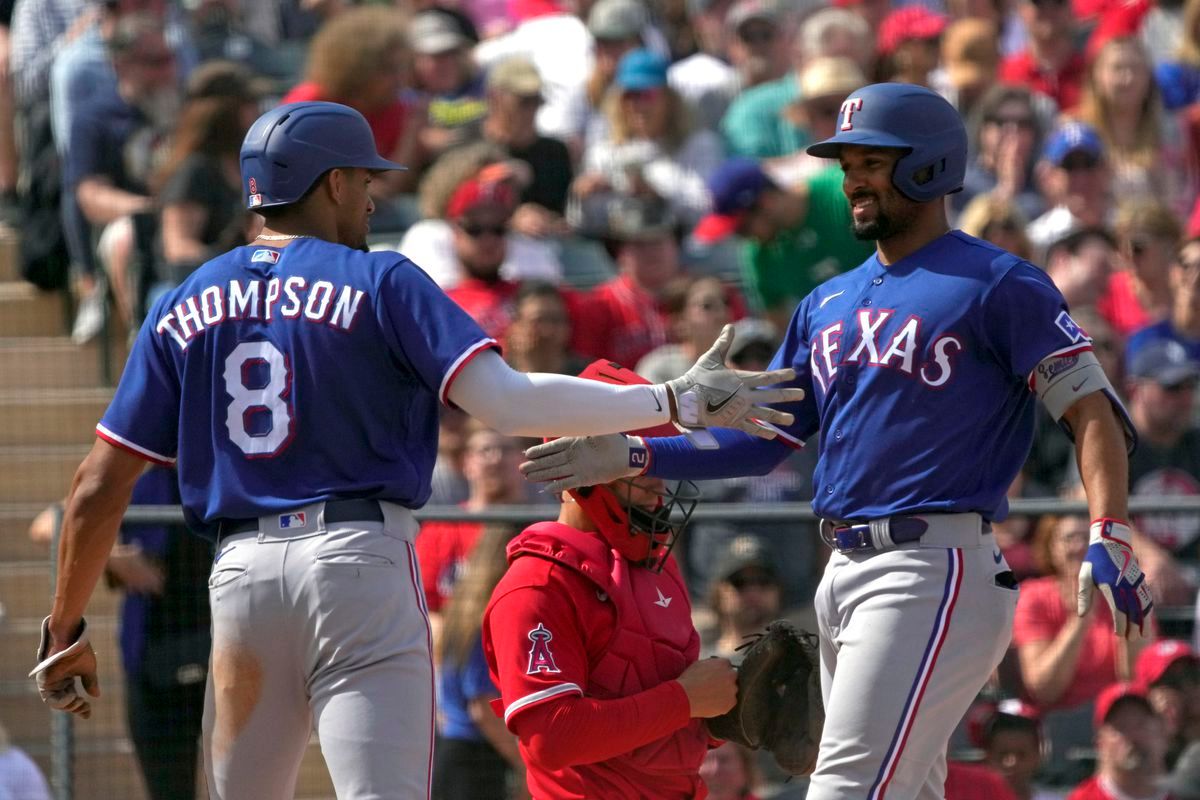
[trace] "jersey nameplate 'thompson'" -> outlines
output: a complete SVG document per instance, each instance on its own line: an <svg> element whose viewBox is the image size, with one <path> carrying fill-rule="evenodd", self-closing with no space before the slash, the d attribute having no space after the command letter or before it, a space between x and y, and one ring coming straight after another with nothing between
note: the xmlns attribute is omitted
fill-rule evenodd
<svg viewBox="0 0 1200 800"><path fill-rule="evenodd" d="M311 285L301 276L263 280L230 280L227 286L213 285L185 298L170 309L156 324L155 331L162 336L168 336L184 351L194 338L208 328L229 320L258 319L269 322L276 318L299 319L343 331L351 331L365 292L348 285L337 287L331 281L315 280Z"/></svg>

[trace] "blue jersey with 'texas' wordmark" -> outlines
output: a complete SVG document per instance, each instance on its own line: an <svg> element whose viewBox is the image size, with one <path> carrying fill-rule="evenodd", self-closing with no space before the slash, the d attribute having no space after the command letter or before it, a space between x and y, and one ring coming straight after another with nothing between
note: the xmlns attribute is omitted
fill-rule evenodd
<svg viewBox="0 0 1200 800"><path fill-rule="evenodd" d="M445 402L450 380L475 354L497 345L413 263L397 253L365 253L317 239L298 239L285 248L243 246L208 262L155 304L140 331L113 400L96 429L101 438L158 463L178 463L181 496L192 528L212 536L218 519L260 516L335 497L368 497L419 508L428 499L438 433L438 401Z"/></svg>
<svg viewBox="0 0 1200 800"><path fill-rule="evenodd" d="M978 512L991 520L1007 513L1006 492L1027 457L1033 434L1036 396L1031 387L1031 374L1042 360L1056 353L1067 357L1091 348L1091 341L1069 316L1063 296L1042 270L986 242L954 230L888 267L874 255L860 266L821 285L800 304L771 369L792 366L808 396L798 407L795 425L785 430L799 442L821 429L819 458L814 477L814 510L828 519L867 519L919 511Z"/></svg>

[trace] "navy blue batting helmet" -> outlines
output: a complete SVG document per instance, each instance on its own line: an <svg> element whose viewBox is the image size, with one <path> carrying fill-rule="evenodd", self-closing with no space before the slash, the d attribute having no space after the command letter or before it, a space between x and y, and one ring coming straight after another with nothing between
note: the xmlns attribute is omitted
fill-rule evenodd
<svg viewBox="0 0 1200 800"><path fill-rule="evenodd" d="M245 138L240 153L241 171L247 209L256 209L285 205L300 200L322 174L331 169L356 167L374 170L406 169L403 165L384 159L378 154L373 134L367 121L358 111L341 104L315 101L281 105L265 113L252 125Z"/></svg>
<svg viewBox="0 0 1200 800"><path fill-rule="evenodd" d="M944 98L927 88L905 83L880 83L866 86L850 94L840 108L836 135L808 146L807 153L821 158L837 158L842 144L906 149L908 151L896 163L892 178L895 187L913 201L924 202L961 190L966 170L968 142L966 128L958 111Z"/></svg>

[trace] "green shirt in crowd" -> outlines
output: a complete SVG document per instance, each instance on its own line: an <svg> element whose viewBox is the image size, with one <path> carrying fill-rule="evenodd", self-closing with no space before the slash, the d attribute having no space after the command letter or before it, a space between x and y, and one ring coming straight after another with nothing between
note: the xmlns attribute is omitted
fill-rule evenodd
<svg viewBox="0 0 1200 800"><path fill-rule="evenodd" d="M842 175L840 167L832 166L807 180L808 208L805 218L795 227L783 230L770 242L763 244L753 241L746 244L744 265L745 283L751 299L764 311L782 309L789 312L817 286L832 277L859 265L875 251L875 242L857 240L852 232L849 205L842 190Z"/></svg>
<svg viewBox="0 0 1200 800"><path fill-rule="evenodd" d="M800 98L799 85L794 72L781 78L749 89L737 96L722 119L720 126L729 154L764 159L793 154L811 142L811 138L807 130L793 124L784 113L788 105Z"/></svg>

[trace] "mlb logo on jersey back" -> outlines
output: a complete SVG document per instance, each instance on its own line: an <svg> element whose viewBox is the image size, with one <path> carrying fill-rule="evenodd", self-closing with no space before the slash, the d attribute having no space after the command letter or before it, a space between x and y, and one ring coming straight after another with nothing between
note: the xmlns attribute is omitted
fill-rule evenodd
<svg viewBox="0 0 1200 800"><path fill-rule="evenodd" d="M285 529L302 528L306 526L306 515L303 511L298 513L279 515L279 529Z"/></svg>
<svg viewBox="0 0 1200 800"><path fill-rule="evenodd" d="M1065 310L1060 313L1056 319L1056 324L1072 342L1075 343L1089 339L1086 333L1070 316Z"/></svg>
<svg viewBox="0 0 1200 800"><path fill-rule="evenodd" d="M251 258L251 262L264 262L274 264L278 263L280 256L279 252L268 250L256 250Z"/></svg>

